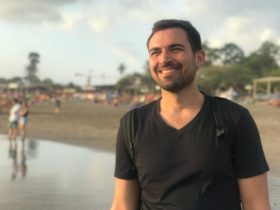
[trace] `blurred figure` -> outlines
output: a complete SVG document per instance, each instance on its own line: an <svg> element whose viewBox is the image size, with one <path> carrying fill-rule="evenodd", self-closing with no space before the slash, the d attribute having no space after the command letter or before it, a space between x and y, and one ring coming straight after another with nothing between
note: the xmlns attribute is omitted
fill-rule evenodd
<svg viewBox="0 0 280 210"><path fill-rule="evenodd" d="M20 157L18 170L21 174L22 178L25 178L27 173L26 155L25 154L25 142L23 141L21 142Z"/></svg>
<svg viewBox="0 0 280 210"><path fill-rule="evenodd" d="M11 177L12 180L15 180L19 172L21 174L22 178L25 178L27 173L26 157L25 152L25 142L23 141L21 141L21 147L19 151L19 157L20 159L18 161L18 155L17 146L16 142L10 142L10 150L12 151L11 153L12 163L13 169Z"/></svg>
<svg viewBox="0 0 280 210"><path fill-rule="evenodd" d="M12 160L12 172L11 179L14 180L15 180L17 173L17 145L16 141L10 141L10 147L9 149L10 157Z"/></svg>
<svg viewBox="0 0 280 210"><path fill-rule="evenodd" d="M21 107L19 102L17 98L13 99L13 104L10 110L9 118L8 123L8 136L9 140L16 140L18 128L18 124L19 118L20 107Z"/></svg>
<svg viewBox="0 0 280 210"><path fill-rule="evenodd" d="M22 101L19 113L20 117L19 115L19 132L21 140L24 141L26 133L26 126L28 121L29 109L28 103L25 99L24 101Z"/></svg>
<svg viewBox="0 0 280 210"><path fill-rule="evenodd" d="M17 145L16 141L9 141L9 158L13 158L16 154L16 149Z"/></svg>
<svg viewBox="0 0 280 210"><path fill-rule="evenodd" d="M239 95L237 93L231 85L227 90L225 87L221 87L219 92L218 96L224 98L231 100L237 99L235 98Z"/></svg>
<svg viewBox="0 0 280 210"><path fill-rule="evenodd" d="M61 105L61 101L59 97L57 95L54 100L54 107L55 105L54 112L56 113L60 113Z"/></svg>

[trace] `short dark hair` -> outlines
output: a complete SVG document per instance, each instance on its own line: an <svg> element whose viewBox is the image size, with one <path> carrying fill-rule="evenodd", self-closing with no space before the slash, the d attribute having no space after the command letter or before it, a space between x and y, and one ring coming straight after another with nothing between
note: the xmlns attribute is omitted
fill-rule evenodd
<svg viewBox="0 0 280 210"><path fill-rule="evenodd" d="M177 27L182 29L186 32L188 40L189 41L193 52L195 52L202 49L200 35L196 28L191 24L191 22L185 20L171 19L162 19L164 20L160 20L154 23L152 30L152 32L147 41L147 47L148 47L150 40L155 33L162 30L170 28L174 28Z"/></svg>
<svg viewBox="0 0 280 210"><path fill-rule="evenodd" d="M18 98L13 98L14 103L19 103L20 102Z"/></svg>

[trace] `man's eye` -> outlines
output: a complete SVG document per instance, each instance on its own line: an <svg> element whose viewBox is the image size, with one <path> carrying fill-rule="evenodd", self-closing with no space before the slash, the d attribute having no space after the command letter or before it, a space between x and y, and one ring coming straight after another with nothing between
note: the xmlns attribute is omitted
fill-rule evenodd
<svg viewBox="0 0 280 210"><path fill-rule="evenodd" d="M172 48L172 51L182 51L182 48Z"/></svg>
<svg viewBox="0 0 280 210"><path fill-rule="evenodd" d="M149 54L152 56L158 55L160 53L157 51L153 51Z"/></svg>

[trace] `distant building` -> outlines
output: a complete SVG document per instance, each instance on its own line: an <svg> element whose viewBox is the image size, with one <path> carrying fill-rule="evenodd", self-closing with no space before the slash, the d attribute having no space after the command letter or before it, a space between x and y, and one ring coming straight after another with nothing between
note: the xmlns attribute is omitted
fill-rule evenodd
<svg viewBox="0 0 280 210"><path fill-rule="evenodd" d="M280 77L264 77L262 78L254 79L253 82L253 99L260 99L265 100L270 99L274 97L279 97L279 94L280 90L278 90L272 87L277 83L280 84Z"/></svg>

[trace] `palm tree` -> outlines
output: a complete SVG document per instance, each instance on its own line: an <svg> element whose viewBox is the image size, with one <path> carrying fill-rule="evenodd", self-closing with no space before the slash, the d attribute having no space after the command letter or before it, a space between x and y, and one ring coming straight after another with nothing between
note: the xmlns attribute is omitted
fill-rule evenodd
<svg viewBox="0 0 280 210"><path fill-rule="evenodd" d="M122 77L124 73L125 72L126 68L124 64L125 63L121 63L118 68L118 70L121 75Z"/></svg>
<svg viewBox="0 0 280 210"><path fill-rule="evenodd" d="M38 71L38 67L37 66L40 61L40 55L36 52L30 52L28 56L29 62L29 63L26 67L26 75L25 79L26 79L29 85L32 84L38 83L40 81L37 75L36 75Z"/></svg>

